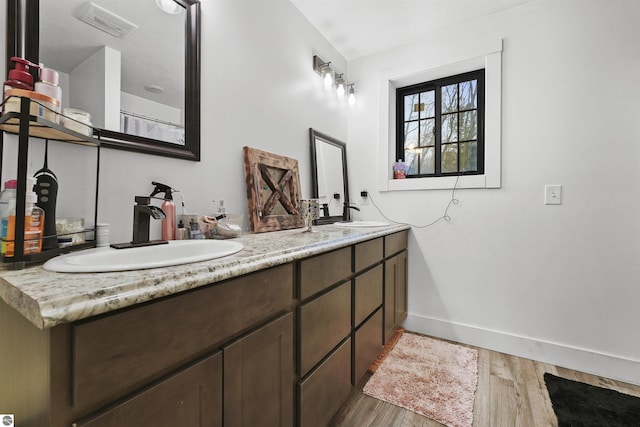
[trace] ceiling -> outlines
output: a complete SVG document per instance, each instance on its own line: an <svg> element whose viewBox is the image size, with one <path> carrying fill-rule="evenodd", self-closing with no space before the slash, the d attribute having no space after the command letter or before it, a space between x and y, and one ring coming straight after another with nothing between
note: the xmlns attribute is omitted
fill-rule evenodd
<svg viewBox="0 0 640 427"><path fill-rule="evenodd" d="M40 1L41 15L41 61L47 66L67 73L102 46L106 45L122 52L122 83L124 91L169 105L181 106L184 71L181 62L167 61L166 58L182 58L184 54L184 14L171 16L159 11L154 0L93 0L140 27L124 40L117 39L79 21L76 16L90 0ZM461 24L536 0L290 0L339 52L348 60L428 37L433 31ZM148 83L165 87L165 92L161 94L148 93L144 88Z"/></svg>
<svg viewBox="0 0 640 427"><path fill-rule="evenodd" d="M536 0L290 0L302 13L343 56L347 60L349 60L411 42L426 38L436 30L458 25L506 10Z"/></svg>

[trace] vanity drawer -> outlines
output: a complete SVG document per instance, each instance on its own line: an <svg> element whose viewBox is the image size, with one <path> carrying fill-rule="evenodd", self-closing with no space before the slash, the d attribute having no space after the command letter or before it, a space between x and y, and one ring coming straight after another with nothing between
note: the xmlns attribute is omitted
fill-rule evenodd
<svg viewBox="0 0 640 427"><path fill-rule="evenodd" d="M218 352L214 355L187 368L175 374L129 399L119 403L98 414L73 423L74 427L148 426L176 426L181 425L198 426L222 426L222 353Z"/></svg>
<svg viewBox="0 0 640 427"><path fill-rule="evenodd" d="M407 245L408 233L406 230L401 232L395 233L384 237L385 241L385 257L391 256L403 250L407 249Z"/></svg>
<svg viewBox="0 0 640 427"><path fill-rule="evenodd" d="M383 343L383 315L382 308L379 308L374 315L361 326L355 333L355 337L354 346L355 350L354 361L354 384L358 384L367 371L369 367L375 360L382 349Z"/></svg>
<svg viewBox="0 0 640 427"><path fill-rule="evenodd" d="M300 345L300 376L304 376L307 372L323 358L342 340L348 336L351 330L351 282L347 282L337 288L308 303L301 306L299 319L300 325L300 333L299 337Z"/></svg>
<svg viewBox="0 0 640 427"><path fill-rule="evenodd" d="M384 255L383 250L383 237L371 240L355 245L355 271L358 272L382 260Z"/></svg>
<svg viewBox="0 0 640 427"><path fill-rule="evenodd" d="M351 339L342 344L339 348L305 379L298 385L299 401L299 426L310 427L326 427L333 416L345 401L352 389L351 384Z"/></svg>
<svg viewBox="0 0 640 427"><path fill-rule="evenodd" d="M355 296L354 325L358 325L376 309L382 305L383 301L383 280L384 276L383 265L381 264L374 268L360 275L355 278Z"/></svg>
<svg viewBox="0 0 640 427"><path fill-rule="evenodd" d="M300 261L300 289L299 298L303 300L349 277L351 273L351 248L347 247Z"/></svg>
<svg viewBox="0 0 640 427"><path fill-rule="evenodd" d="M293 305L293 264L289 264L240 277L128 310L73 325L73 392L74 406L80 411L99 407L160 377L188 362L217 348L224 342L282 312L291 310Z"/></svg>

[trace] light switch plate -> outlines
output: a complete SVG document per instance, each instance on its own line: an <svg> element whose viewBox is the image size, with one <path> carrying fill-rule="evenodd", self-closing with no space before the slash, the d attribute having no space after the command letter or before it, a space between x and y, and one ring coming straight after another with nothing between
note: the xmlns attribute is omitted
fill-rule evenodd
<svg viewBox="0 0 640 427"><path fill-rule="evenodd" d="M545 205L560 205L562 202L562 186L558 184L559 185L545 185Z"/></svg>

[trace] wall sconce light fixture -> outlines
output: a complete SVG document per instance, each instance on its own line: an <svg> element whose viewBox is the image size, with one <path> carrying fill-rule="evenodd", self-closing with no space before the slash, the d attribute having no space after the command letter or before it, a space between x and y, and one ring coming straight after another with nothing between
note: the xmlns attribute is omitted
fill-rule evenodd
<svg viewBox="0 0 640 427"><path fill-rule="evenodd" d="M348 99L348 104L351 106L355 104L356 100L355 95L354 84L349 84Z"/></svg>
<svg viewBox="0 0 640 427"><path fill-rule="evenodd" d="M335 77L336 83L336 90L337 94L340 99L344 99L345 93L345 86L346 82L343 77L343 76L342 72L341 74L336 74L336 79Z"/></svg>
<svg viewBox="0 0 640 427"><path fill-rule="evenodd" d="M315 71L322 76L324 83L326 89L333 87L333 69L330 64L332 62L326 62L317 56L314 55L313 60L313 66Z"/></svg>
<svg viewBox="0 0 640 427"><path fill-rule="evenodd" d="M335 72L331 66L331 62L325 62L315 54L313 57L313 68L316 73L322 76L325 88L329 89L335 87L337 95L342 100L348 92L348 101L349 105L355 105L355 92L353 83L348 83L344 78L344 74ZM347 92L347 86L349 89ZM335 83L334 80L334 75L335 77Z"/></svg>

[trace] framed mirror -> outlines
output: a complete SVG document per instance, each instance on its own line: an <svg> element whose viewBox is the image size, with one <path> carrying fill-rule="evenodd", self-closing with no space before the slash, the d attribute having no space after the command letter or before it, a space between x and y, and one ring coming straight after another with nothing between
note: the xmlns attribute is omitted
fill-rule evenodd
<svg viewBox="0 0 640 427"><path fill-rule="evenodd" d="M96 136L101 140L103 147L120 149L196 161L200 161L200 0L149 0L132 2L128 0L62 0L50 1L28 0L8 0L7 12L7 68L12 67L11 56L20 56L58 71L67 88L63 92L63 106L84 110L91 114ZM101 88L97 96L87 96L87 88ZM164 3L173 10L165 11L159 7ZM120 33L127 28L133 30L122 37ZM79 72L88 63L94 68ZM85 80L75 84L78 75Z"/></svg>
<svg viewBox="0 0 640 427"><path fill-rule="evenodd" d="M350 204L349 195L346 150L346 144L332 137L310 128L311 159L312 173L312 198L319 198L320 208L320 214L316 224L330 224L336 222L350 220L350 209L344 208Z"/></svg>

